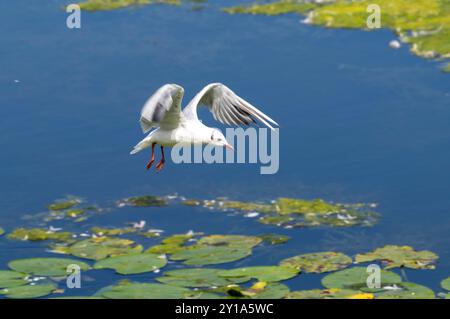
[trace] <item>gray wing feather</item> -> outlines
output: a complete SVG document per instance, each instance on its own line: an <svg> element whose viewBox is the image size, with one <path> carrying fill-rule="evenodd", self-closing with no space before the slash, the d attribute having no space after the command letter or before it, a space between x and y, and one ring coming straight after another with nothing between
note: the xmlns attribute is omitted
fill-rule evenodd
<svg viewBox="0 0 450 319"><path fill-rule="evenodd" d="M175 84L166 84L157 90L147 101L142 109L140 120L141 127L144 133L155 127L158 127L170 129L177 127L182 117L181 108L181 102L184 92L183 88Z"/></svg>
<svg viewBox="0 0 450 319"><path fill-rule="evenodd" d="M220 83L212 83L203 88L191 101L183 111L184 116L188 119L197 120L197 107L202 105L207 106L212 113L215 120L228 125L248 125L259 121L268 127L273 130L272 125L278 125L274 120L240 97L227 87Z"/></svg>

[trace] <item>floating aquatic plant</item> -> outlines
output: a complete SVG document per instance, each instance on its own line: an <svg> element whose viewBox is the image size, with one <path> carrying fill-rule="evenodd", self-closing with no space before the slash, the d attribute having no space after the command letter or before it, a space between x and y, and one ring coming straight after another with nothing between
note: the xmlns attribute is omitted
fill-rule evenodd
<svg viewBox="0 0 450 319"><path fill-rule="evenodd" d="M253 278L263 282L273 282L280 281L292 278L298 275L299 271L293 268L290 268L278 266L253 266L220 271L218 274L220 276L228 279L243 278Z"/></svg>
<svg viewBox="0 0 450 319"><path fill-rule="evenodd" d="M91 238L80 241L65 247L64 246L54 247L55 252L63 253L87 259L100 260L109 257L138 253L142 252L143 248L142 246L137 244L133 241L128 239L105 237L98 237L96 238Z"/></svg>
<svg viewBox="0 0 450 319"><path fill-rule="evenodd" d="M446 279L442 281L441 282L441 287L448 291L450 291L450 277Z"/></svg>
<svg viewBox="0 0 450 319"><path fill-rule="evenodd" d="M25 279L27 276L26 274L19 272L7 270L0 270L0 288L9 288L24 285L28 283L29 282Z"/></svg>
<svg viewBox="0 0 450 319"><path fill-rule="evenodd" d="M284 298L289 299L374 299L374 294L370 293L367 293L356 290L346 289L333 288L329 289L318 289L299 291L292 291Z"/></svg>
<svg viewBox="0 0 450 319"><path fill-rule="evenodd" d="M179 5L181 2L181 0L88 0L79 3L80 9L88 11L97 11L112 10L124 8L134 6L146 5L151 4L162 4Z"/></svg>
<svg viewBox="0 0 450 319"><path fill-rule="evenodd" d="M162 240L161 244L150 247L146 252L154 253L159 254L171 254L184 249L183 247L186 242L191 239L197 234L194 233L188 233L184 234L179 234L173 235Z"/></svg>
<svg viewBox="0 0 450 319"><path fill-rule="evenodd" d="M143 207L154 207L167 206L168 204L168 200L162 197L147 195L145 196L139 196L128 198L125 199L118 202L118 207L122 206Z"/></svg>
<svg viewBox="0 0 450 319"><path fill-rule="evenodd" d="M396 32L402 41L411 44L411 51L416 55L427 58L450 58L450 7L446 0L379 0L375 3L381 8L381 27L390 29ZM230 13L275 15L289 13L295 13L306 14L308 23L325 26L331 28L345 28L368 29L367 20L370 14L367 10L368 6L374 3L370 0L347 1L343 0L329 1L313 1L279 0L268 4L255 4L248 6L238 6L224 9L224 11ZM446 67L443 71L449 71L450 67Z"/></svg>
<svg viewBox="0 0 450 319"><path fill-rule="evenodd" d="M272 233L268 233L268 234L259 235L258 237L262 239L262 240L271 244L274 245L282 244L287 242L290 238L289 236L273 234Z"/></svg>
<svg viewBox="0 0 450 319"><path fill-rule="evenodd" d="M106 269L104 268L114 269L117 273L125 275L143 273L153 271L163 267L167 264L167 260L164 256L160 256L153 254L148 253L144 254L137 254L120 256L107 258L99 261L94 265L94 269Z"/></svg>
<svg viewBox="0 0 450 319"><path fill-rule="evenodd" d="M385 247L379 248L371 252L363 254L356 254L355 261L359 263L368 262L379 260L384 264L386 269L389 269L397 267L405 267L415 269L435 269L435 263L438 258L436 254L430 251L415 251L412 247L406 246L386 245Z"/></svg>
<svg viewBox="0 0 450 319"><path fill-rule="evenodd" d="M384 289L380 291L375 294L376 299L434 299L435 295L432 290L424 286L418 284L407 282L402 282L397 284L393 288L395 289Z"/></svg>
<svg viewBox="0 0 450 319"><path fill-rule="evenodd" d="M67 276L67 269L69 265L75 265L79 266L81 270L86 270L91 269L89 265L81 261L73 259L61 258L30 258L26 259L22 259L14 260L8 263L9 268L17 272L31 274L38 276Z"/></svg>
<svg viewBox="0 0 450 319"><path fill-rule="evenodd" d="M304 13L313 9L317 6L310 2L304 2L288 0L283 0L277 2L260 4L244 5L240 5L223 9L223 11L232 14L253 14L266 15L270 16L283 14L290 13Z"/></svg>
<svg viewBox="0 0 450 319"><path fill-rule="evenodd" d="M185 264L190 265L204 265L225 263L238 260L249 256L252 252L252 248L257 245L262 241L260 238L253 236L231 235L211 235L200 238L194 245L186 246L181 246L182 249L177 251L170 256L170 259L184 261Z"/></svg>
<svg viewBox="0 0 450 319"><path fill-rule="evenodd" d="M110 228L96 227L92 227L91 230L92 233L98 236L117 236L125 234L134 233L138 231L138 229L136 228L131 227L121 228Z"/></svg>
<svg viewBox="0 0 450 319"><path fill-rule="evenodd" d="M244 289L238 286L229 287L226 291L229 296L236 298L266 299L279 299L283 298L288 294L290 290L286 285L278 283L257 282L252 286L250 288Z"/></svg>
<svg viewBox="0 0 450 319"><path fill-rule="evenodd" d="M188 268L186 269L179 269L165 272L164 276L156 278L156 280L162 283L172 285L184 287L200 288L209 287L216 287L227 286L231 284L239 283L244 282L251 279L247 277L230 278L226 278L219 276L219 272L223 270L219 269L207 268Z"/></svg>
<svg viewBox="0 0 450 319"><path fill-rule="evenodd" d="M81 203L82 202L81 199L77 198L67 198L69 199L60 200L53 203L48 206L48 209L51 211L61 211L69 209Z"/></svg>
<svg viewBox="0 0 450 319"><path fill-rule="evenodd" d="M225 263L235 261L246 257L251 255L251 250L246 248L232 247L223 247L201 246L192 246L192 247L175 253L170 256L170 260L182 261L187 265L208 265Z"/></svg>
<svg viewBox="0 0 450 319"><path fill-rule="evenodd" d="M51 240L61 242L69 242L73 241L73 234L70 232L62 232L54 231L49 229L37 228L29 228L31 229L23 228L18 228L8 234L8 238L13 240L32 241L40 241Z"/></svg>
<svg viewBox="0 0 450 319"><path fill-rule="evenodd" d="M180 299L185 298L190 295L192 291L186 288L170 285L151 283L135 283L123 282L116 285L105 288L100 294L102 296L106 298L117 299Z"/></svg>
<svg viewBox="0 0 450 319"><path fill-rule="evenodd" d="M8 288L0 290L0 294L4 294L7 298L22 299L26 299L42 297L46 296L52 293L56 289L56 285L53 283L48 283L44 284L41 284L18 286Z"/></svg>
<svg viewBox="0 0 450 319"><path fill-rule="evenodd" d="M309 200L290 198L280 198L275 201L268 204L248 202L232 201L222 199L203 201L202 206L207 208L227 211L248 212L253 212L263 214L258 220L260 223L288 227L303 227L326 226L338 227L363 226L372 226L378 221L379 215L371 210L373 205L359 204L335 204L327 202L321 199Z"/></svg>
<svg viewBox="0 0 450 319"><path fill-rule="evenodd" d="M320 273L334 271L344 268L348 266L352 263L352 259L348 256L344 254L335 252L320 252L318 253L312 253L300 255L288 258L281 261L280 265L284 267L288 267L300 270L307 273Z"/></svg>
<svg viewBox="0 0 450 319"><path fill-rule="evenodd" d="M0 236L2 236L5 232L3 228L1 226L0 228Z"/></svg>
<svg viewBox="0 0 450 319"><path fill-rule="evenodd" d="M352 268L346 269L331 273L326 276L322 279L322 285L327 288L351 289L352 290L363 290L368 291L367 284L367 279L369 275L365 267L354 267ZM381 270L380 276L381 282L382 287L395 284L399 284L401 281L401 277L395 273L385 270Z"/></svg>

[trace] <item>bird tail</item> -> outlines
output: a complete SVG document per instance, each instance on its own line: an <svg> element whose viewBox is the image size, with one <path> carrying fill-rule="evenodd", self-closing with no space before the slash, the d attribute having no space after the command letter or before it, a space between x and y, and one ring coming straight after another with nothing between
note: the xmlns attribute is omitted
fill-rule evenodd
<svg viewBox="0 0 450 319"><path fill-rule="evenodd" d="M132 155L137 153L141 151L147 147L146 142L145 144L145 140L143 140L137 144L130 153Z"/></svg>

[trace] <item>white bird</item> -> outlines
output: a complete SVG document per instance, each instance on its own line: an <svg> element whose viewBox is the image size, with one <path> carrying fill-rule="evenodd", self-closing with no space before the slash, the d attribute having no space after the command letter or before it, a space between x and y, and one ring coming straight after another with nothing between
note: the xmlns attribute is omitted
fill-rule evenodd
<svg viewBox="0 0 450 319"><path fill-rule="evenodd" d="M146 167L150 168L155 160L154 148L157 143L161 146L162 160L155 166L158 172L164 167L165 160L164 155L164 147L185 144L211 144L215 146L221 146L233 149L220 130L206 126L198 119L197 110L198 106L205 106L212 112L214 119L224 124L231 125L249 125L258 121L274 130L271 124L279 126L276 122L236 94L222 83L213 83L204 87L189 103L182 111L181 104L185 89L176 84L165 84L154 93L145 104L141 112L140 124L144 133L156 128L134 147L130 154L135 154L149 147L153 148L151 158Z"/></svg>

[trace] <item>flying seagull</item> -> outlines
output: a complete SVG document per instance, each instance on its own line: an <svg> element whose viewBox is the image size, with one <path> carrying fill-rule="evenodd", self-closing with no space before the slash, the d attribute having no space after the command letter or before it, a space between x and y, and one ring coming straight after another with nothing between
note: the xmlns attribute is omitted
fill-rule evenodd
<svg viewBox="0 0 450 319"><path fill-rule="evenodd" d="M150 169L155 160L154 148L156 144L160 144L162 157L160 162L156 166L157 171L161 170L165 165L164 146L171 147L178 144L211 144L215 146L222 146L234 150L220 130L206 126L198 119L197 110L198 106L206 106L211 112L215 120L228 125L248 125L259 122L274 130L273 125L279 125L265 114L237 95L225 85L220 83L212 83L204 87L189 103L182 111L181 104L185 89L176 84L165 84L154 93L145 104L141 112L140 124L144 133L156 128L134 147L130 154L135 154L149 147L152 149L151 158L146 167Z"/></svg>

